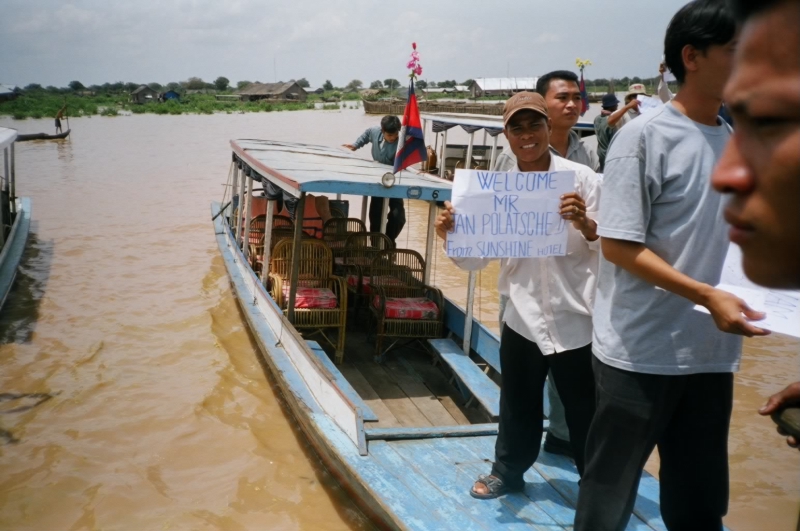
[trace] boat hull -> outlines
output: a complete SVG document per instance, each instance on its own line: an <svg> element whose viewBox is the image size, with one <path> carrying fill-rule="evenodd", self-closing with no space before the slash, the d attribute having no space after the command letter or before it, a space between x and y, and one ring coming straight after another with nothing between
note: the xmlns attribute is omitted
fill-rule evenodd
<svg viewBox="0 0 800 531"><path fill-rule="evenodd" d="M4 246L0 255L0 311L13 285L28 238L30 228L31 212L31 200L26 197L17 199L17 214Z"/></svg>
<svg viewBox="0 0 800 531"><path fill-rule="evenodd" d="M44 133L22 134L17 135L16 141L18 142L38 140L55 140L64 139L68 137L71 130L68 130L62 133L52 135Z"/></svg>

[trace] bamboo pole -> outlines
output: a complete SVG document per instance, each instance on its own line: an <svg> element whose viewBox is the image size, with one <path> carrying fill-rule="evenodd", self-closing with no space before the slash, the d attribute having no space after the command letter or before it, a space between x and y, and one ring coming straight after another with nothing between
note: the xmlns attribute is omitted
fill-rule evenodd
<svg viewBox="0 0 800 531"><path fill-rule="evenodd" d="M493 171L495 166L497 151L498 135L493 136L493 144L490 158L490 162L488 170Z"/></svg>
<svg viewBox="0 0 800 531"><path fill-rule="evenodd" d="M15 145L13 142L10 147L10 192L11 212L16 213L16 198L15 181L16 183L15 174Z"/></svg>
<svg viewBox="0 0 800 531"><path fill-rule="evenodd" d="M443 132L443 136L441 154L439 161L440 168L439 177L443 179L445 178L446 155L447 137L447 132L446 128Z"/></svg>
<svg viewBox="0 0 800 531"><path fill-rule="evenodd" d="M253 190L255 181L249 176L250 178L247 182L248 185L247 190L247 202L244 220L244 234L242 244L242 250L246 259L249 259L249 242L252 211Z"/></svg>
<svg viewBox="0 0 800 531"><path fill-rule="evenodd" d="M471 347L471 340L473 320L473 313L474 299L477 271L469 271L466 307L465 324L462 349L466 355L469 355Z"/></svg>
<svg viewBox="0 0 800 531"><path fill-rule="evenodd" d="M424 283L430 285L430 280L432 265L433 249L436 236L435 235L435 222L437 213L437 209L435 201L429 201L429 211L426 246L424 277Z"/></svg>
<svg viewBox="0 0 800 531"><path fill-rule="evenodd" d="M265 223L264 246L262 253L263 262L262 262L261 281L266 287L269 271L272 229L275 201L267 198L266 217Z"/></svg>
<svg viewBox="0 0 800 531"><path fill-rule="evenodd" d="M381 214L380 227L380 231L382 234L386 234L387 220L388 213L389 207L389 198L387 197L382 198Z"/></svg>

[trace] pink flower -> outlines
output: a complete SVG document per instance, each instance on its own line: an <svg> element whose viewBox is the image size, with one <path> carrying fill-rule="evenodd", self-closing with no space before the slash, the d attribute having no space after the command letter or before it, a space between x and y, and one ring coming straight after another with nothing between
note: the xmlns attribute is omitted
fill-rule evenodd
<svg viewBox="0 0 800 531"><path fill-rule="evenodd" d="M422 75L422 67L419 65L417 65L413 72L418 76Z"/></svg>
<svg viewBox="0 0 800 531"><path fill-rule="evenodd" d="M412 47L415 51L416 49L416 43L414 42L412 42Z"/></svg>
<svg viewBox="0 0 800 531"><path fill-rule="evenodd" d="M412 70L415 68L416 64L417 63L413 60L410 60L407 65L407 68Z"/></svg>
<svg viewBox="0 0 800 531"><path fill-rule="evenodd" d="M420 60L419 59L419 54L417 51L413 51L411 55L412 59L413 59L416 61Z"/></svg>

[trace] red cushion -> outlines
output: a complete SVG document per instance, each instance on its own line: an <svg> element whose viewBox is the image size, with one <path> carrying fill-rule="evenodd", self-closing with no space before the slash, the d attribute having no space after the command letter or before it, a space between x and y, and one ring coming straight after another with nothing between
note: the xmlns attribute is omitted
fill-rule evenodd
<svg viewBox="0 0 800 531"><path fill-rule="evenodd" d="M338 307L338 301L334 292L327 288L318 288L298 287L295 302L295 308L300 309L332 309ZM289 286L283 286L283 293L284 297L288 302L289 292Z"/></svg>
<svg viewBox="0 0 800 531"><path fill-rule="evenodd" d="M423 319L437 319L439 315L439 310L436 304L428 298L421 297L419 298L387 298L385 310L384 314L386 318L418 320ZM375 297L373 303L377 308L379 305L379 298Z"/></svg>

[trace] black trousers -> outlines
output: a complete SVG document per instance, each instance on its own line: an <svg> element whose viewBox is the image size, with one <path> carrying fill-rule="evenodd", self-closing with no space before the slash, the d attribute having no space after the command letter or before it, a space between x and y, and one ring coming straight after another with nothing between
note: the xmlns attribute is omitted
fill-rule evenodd
<svg viewBox="0 0 800 531"><path fill-rule="evenodd" d="M658 447L660 459L660 505L662 518L670 531L718 531L722 529L722 518L727 512L729 485L727 444L733 396L733 375L729 373L710 373L676 376L635 373L615 368L593 359L597 393L597 410L589 432L586 451L586 468L582 481L576 513L575 531L615 531L624 529L630 518L643 468L654 447Z"/></svg>
<svg viewBox="0 0 800 531"><path fill-rule="evenodd" d="M580 348L545 356L537 346L504 324L500 346L501 384L499 432L496 442L495 459L491 474L502 479L509 486L516 489L524 484L523 475L535 462L539 453L543 430L543 391L548 370L552 371L553 379L564 406L566 421L578 471L583 472L585 443L595 408L595 397L591 344Z"/></svg>
<svg viewBox="0 0 800 531"><path fill-rule="evenodd" d="M387 218L386 235L394 242L404 226L406 222L404 202L402 198L390 198ZM371 232L380 232L383 197L372 197L370 201L369 213L370 229Z"/></svg>

